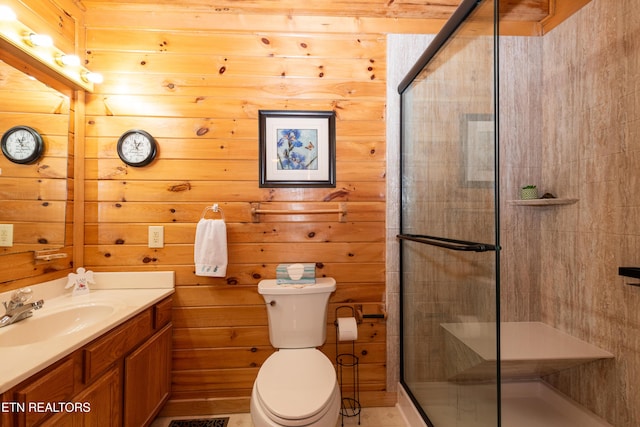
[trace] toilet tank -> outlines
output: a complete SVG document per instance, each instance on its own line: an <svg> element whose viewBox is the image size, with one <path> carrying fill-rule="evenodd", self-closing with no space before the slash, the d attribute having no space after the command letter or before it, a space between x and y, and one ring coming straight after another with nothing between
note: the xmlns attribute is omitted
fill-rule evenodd
<svg viewBox="0 0 640 427"><path fill-rule="evenodd" d="M272 346L279 349L294 348L309 348L321 346L326 341L327 310L330 295L336 288L336 281L332 278L318 278L315 285L278 285L275 280L262 280L258 285L258 291L263 297L266 303L269 326L269 335Z"/></svg>

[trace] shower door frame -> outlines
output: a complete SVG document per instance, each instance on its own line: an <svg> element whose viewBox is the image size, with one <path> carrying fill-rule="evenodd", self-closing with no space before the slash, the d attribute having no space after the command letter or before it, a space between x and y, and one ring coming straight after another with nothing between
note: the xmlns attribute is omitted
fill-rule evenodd
<svg viewBox="0 0 640 427"><path fill-rule="evenodd" d="M428 244L444 247L448 249L476 251L495 250L495 276L496 364L495 377L496 381L497 427L501 427L500 323L500 226L500 216L499 203L500 199L499 182L499 107L499 0L494 0L493 39L493 75L494 95L493 99L494 139L494 223L495 245L489 248L483 247L478 250L478 245L483 246L483 243L461 241L445 242L436 242L445 239L437 238ZM402 233L403 227L402 203L403 197L403 155L404 133L403 129L404 117L402 95L414 80L445 45L463 23L484 0L463 0L457 9L428 46L398 86L398 92L401 96L400 113L399 199L400 203L399 216L399 228ZM405 380L404 333L405 323L402 311L404 306L403 277L403 245L399 244L399 284L400 288L399 297L400 313L399 317L400 371L400 382L411 402L426 424L430 427L447 427L433 424ZM424 238L431 241L433 236L403 236L397 235L398 241L405 240L414 240L418 241ZM467 248L460 249L460 245ZM456 247L450 247L449 243Z"/></svg>

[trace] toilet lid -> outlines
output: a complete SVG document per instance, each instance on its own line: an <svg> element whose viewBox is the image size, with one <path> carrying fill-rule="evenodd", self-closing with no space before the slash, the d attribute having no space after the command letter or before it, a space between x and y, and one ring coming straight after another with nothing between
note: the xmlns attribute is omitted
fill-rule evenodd
<svg viewBox="0 0 640 427"><path fill-rule="evenodd" d="M277 351L266 360L260 369L256 381L256 390L263 405L269 412L280 418L291 420L310 418L324 410L329 403L335 391L337 381L335 368L331 362L321 351L314 349L286 349Z"/></svg>

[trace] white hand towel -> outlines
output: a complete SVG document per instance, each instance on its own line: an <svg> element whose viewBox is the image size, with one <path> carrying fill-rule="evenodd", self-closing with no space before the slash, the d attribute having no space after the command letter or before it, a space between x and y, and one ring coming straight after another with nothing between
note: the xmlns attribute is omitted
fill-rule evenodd
<svg viewBox="0 0 640 427"><path fill-rule="evenodd" d="M227 237L225 220L219 219L200 219L197 225L194 248L194 258L196 270L196 275L201 276L226 277L226 272L228 259L227 250Z"/></svg>

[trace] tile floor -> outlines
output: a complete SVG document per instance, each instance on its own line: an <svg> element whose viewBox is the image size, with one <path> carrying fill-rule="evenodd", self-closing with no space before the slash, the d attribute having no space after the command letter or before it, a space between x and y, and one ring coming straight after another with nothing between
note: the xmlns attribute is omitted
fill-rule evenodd
<svg viewBox="0 0 640 427"><path fill-rule="evenodd" d="M360 427L408 427L399 411L396 407L375 407L373 408L363 408L361 412L360 423ZM249 414L232 414L226 415L209 416L212 418L219 417L230 417L227 427L254 427ZM151 425L151 427L167 427L172 419L199 418L207 418L207 416L196 417L192 416L190 417L162 418L157 418ZM344 427L358 426L358 417L344 417ZM340 417L335 427L341 427L341 423Z"/></svg>

